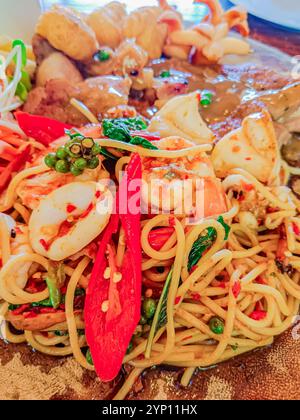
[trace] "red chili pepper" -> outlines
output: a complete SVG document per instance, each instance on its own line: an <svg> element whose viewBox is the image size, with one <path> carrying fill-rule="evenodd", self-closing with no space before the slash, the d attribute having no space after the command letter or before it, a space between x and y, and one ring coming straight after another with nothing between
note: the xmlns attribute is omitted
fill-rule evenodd
<svg viewBox="0 0 300 420"><path fill-rule="evenodd" d="M260 321L266 318L267 314L267 312L265 311L264 311L259 310L255 311L250 314L250 318L256 321Z"/></svg>
<svg viewBox="0 0 300 420"><path fill-rule="evenodd" d="M285 238L281 238L278 243L278 245L276 255L276 259L282 261L284 261L286 257L285 255L286 251L288 251L287 239Z"/></svg>
<svg viewBox="0 0 300 420"><path fill-rule="evenodd" d="M157 141L161 140L161 137L158 135L153 134L146 131L132 131L131 134L132 137L140 137L145 139L151 142L152 141Z"/></svg>
<svg viewBox="0 0 300 420"><path fill-rule="evenodd" d="M72 204L68 204L67 207L67 212L69 213L73 213L77 208L76 206Z"/></svg>
<svg viewBox="0 0 300 420"><path fill-rule="evenodd" d="M232 292L235 298L236 299L237 299L241 291L241 285L240 281L236 281L232 288Z"/></svg>
<svg viewBox="0 0 300 420"><path fill-rule="evenodd" d="M44 308L40 308L39 310L40 314L52 314L60 312L62 312L62 310L58 309L60 310L53 308L49 308L51 307L47 308L46 307Z"/></svg>
<svg viewBox="0 0 300 420"><path fill-rule="evenodd" d="M162 250L161 249L172 235L174 232L174 228L172 227L166 227L162 228L156 229L150 232L148 239L149 239L149 243L154 250L158 251Z"/></svg>
<svg viewBox="0 0 300 420"><path fill-rule="evenodd" d="M45 251L49 251L50 247L50 244L48 243L47 242L45 239L42 239L39 241L41 245L45 250Z"/></svg>
<svg viewBox="0 0 300 420"><path fill-rule="evenodd" d="M180 303L181 299L181 297L179 296L177 296L174 303L176 304L174 305L178 305Z"/></svg>
<svg viewBox="0 0 300 420"><path fill-rule="evenodd" d="M253 190L254 190L254 186L252 184L248 184L244 182L242 182L243 189L247 192L249 192Z"/></svg>
<svg viewBox="0 0 300 420"><path fill-rule="evenodd" d="M46 283L44 282L38 282L31 278L31 279L28 280L25 290L27 292L32 294L37 293L44 291L46 287Z"/></svg>
<svg viewBox="0 0 300 420"><path fill-rule="evenodd" d="M265 280L260 276L258 276L255 281L255 283L263 285L267 285L268 284L266 280Z"/></svg>
<svg viewBox="0 0 300 420"><path fill-rule="evenodd" d="M300 236L300 229L298 225L299 224L293 223L293 230L296 236Z"/></svg>
<svg viewBox="0 0 300 420"><path fill-rule="evenodd" d="M8 166L1 172L0 177L0 193L2 193L8 185L11 179L14 172L18 172L30 158L30 146L28 146L11 162L10 162Z"/></svg>
<svg viewBox="0 0 300 420"><path fill-rule="evenodd" d="M24 318L27 319L35 318L39 315L37 313L32 311L33 312L28 312L24 313Z"/></svg>
<svg viewBox="0 0 300 420"><path fill-rule="evenodd" d="M23 112L19 111L14 114L17 120L20 127L27 136L33 138L40 143L47 147L54 141L61 137L65 135L65 130L73 128L71 126L60 122L56 120L37 115L33 115Z"/></svg>
<svg viewBox="0 0 300 420"><path fill-rule="evenodd" d="M29 304L25 304L23 305L22 305L18 308L12 311L12 314L15 315L20 315L28 309L30 308L30 305Z"/></svg>
<svg viewBox="0 0 300 420"><path fill-rule="evenodd" d="M117 213L112 216L109 224L102 237L86 296L85 311L86 337L91 350L96 371L102 381L109 382L116 378L122 366L123 360L135 330L140 320L141 308L141 293L142 285L141 268L142 256L140 242L141 231L140 226L141 213L140 206L140 198L142 171L140 155L133 155L127 169L127 176L123 176L117 199ZM123 265L119 270L122 275L121 281L116 284L112 294L110 293L111 287L111 280L104 280L104 274L107 264L105 254L113 236L118 230L120 221L125 232L127 249L124 258ZM109 299L114 299L117 295L122 313L114 311L115 305ZM123 203L126 195L127 210L120 212L119 202ZM108 312L102 311L102 304L108 300ZM137 197L135 209L128 208Z"/></svg>

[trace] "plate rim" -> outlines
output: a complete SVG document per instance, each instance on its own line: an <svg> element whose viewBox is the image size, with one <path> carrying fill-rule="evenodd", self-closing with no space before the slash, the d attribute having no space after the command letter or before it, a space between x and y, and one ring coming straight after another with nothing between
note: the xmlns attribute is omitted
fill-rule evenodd
<svg viewBox="0 0 300 420"><path fill-rule="evenodd" d="M298 26L287 22L282 23L284 22L281 21L276 19L276 21L272 20L269 19L267 15L261 14L250 7L249 9L249 5L245 5L243 0L231 0L229 1L237 6L245 6L247 9L249 14L250 14L255 17L262 19L270 23L275 24L287 29L300 32L300 23Z"/></svg>

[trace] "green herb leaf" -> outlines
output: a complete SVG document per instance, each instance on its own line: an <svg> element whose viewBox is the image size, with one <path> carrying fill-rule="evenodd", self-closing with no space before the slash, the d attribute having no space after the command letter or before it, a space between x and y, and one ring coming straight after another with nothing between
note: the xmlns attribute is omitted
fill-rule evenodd
<svg viewBox="0 0 300 420"><path fill-rule="evenodd" d="M216 240L217 236L217 231L213 228L207 228L207 234L199 237L197 241L196 241L193 246L189 257L188 268L190 272L192 268L197 265L197 264L202 257L205 251L211 248ZM229 235L230 231L230 226L225 223L224 219L221 215L217 220L225 229L225 236L224 240L228 240Z"/></svg>
<svg viewBox="0 0 300 420"><path fill-rule="evenodd" d="M101 154L107 158L110 159L117 161L118 159L118 158L104 148L101 148Z"/></svg>
<svg viewBox="0 0 300 420"><path fill-rule="evenodd" d="M153 150L158 150L158 147L154 145L149 141L148 140L141 137L134 137L130 142L130 144L140 146L146 149Z"/></svg>
<svg viewBox="0 0 300 420"><path fill-rule="evenodd" d="M131 139L130 131L127 125L121 120L103 120L102 125L104 135L109 138L120 141L128 143L132 140Z"/></svg>
<svg viewBox="0 0 300 420"><path fill-rule="evenodd" d="M172 268L166 280L156 311L152 324L148 340L145 354L146 358L150 358L153 341L158 330L164 326L167 322L167 306L168 296L172 279L173 273L173 268Z"/></svg>
<svg viewBox="0 0 300 420"><path fill-rule="evenodd" d="M8 308L10 310L8 311L13 311L20 308L21 305L16 305L10 304Z"/></svg>
<svg viewBox="0 0 300 420"><path fill-rule="evenodd" d="M171 72L166 70L164 71L162 71L160 75L161 78L167 78L171 77Z"/></svg>
<svg viewBox="0 0 300 420"><path fill-rule="evenodd" d="M105 50L100 50L97 54L97 56L100 62L104 62L109 60L111 57L109 52Z"/></svg>
<svg viewBox="0 0 300 420"><path fill-rule="evenodd" d="M207 230L207 234L199 237L197 241L195 241L189 256L188 266L188 270L191 271L194 266L196 266L199 261L202 257L204 253L207 249L211 248L215 241L217 237L217 233L215 229L213 228L208 228Z"/></svg>
<svg viewBox="0 0 300 420"><path fill-rule="evenodd" d="M226 242L228 240L231 229L229 225L225 222L223 217L221 216L216 220L224 227L225 231L225 238Z"/></svg>
<svg viewBox="0 0 300 420"><path fill-rule="evenodd" d="M31 305L32 308L39 307L52 307L52 302L50 298L44 300L39 302L33 303Z"/></svg>
<svg viewBox="0 0 300 420"><path fill-rule="evenodd" d="M130 131L135 131L146 130L147 126L143 119L139 117L135 118L124 119L106 119L102 121L103 132L106 137L117 140L127 142L127 143L131 141Z"/></svg>
<svg viewBox="0 0 300 420"><path fill-rule="evenodd" d="M69 331L55 331L54 334L59 337L64 337L69 335L68 332Z"/></svg>

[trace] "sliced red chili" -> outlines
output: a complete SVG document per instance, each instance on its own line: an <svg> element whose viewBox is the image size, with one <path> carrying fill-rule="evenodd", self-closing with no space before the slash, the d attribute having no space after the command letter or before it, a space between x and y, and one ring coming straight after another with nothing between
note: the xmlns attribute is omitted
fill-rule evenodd
<svg viewBox="0 0 300 420"><path fill-rule="evenodd" d="M236 281L232 288L232 292L235 298L236 300L240 294L241 290L241 285L240 281Z"/></svg>
<svg viewBox="0 0 300 420"><path fill-rule="evenodd" d="M65 130L73 127L63 123L56 120L41 116L37 115L33 115L23 112L19 111L14 114L17 120L20 127L27 136L33 138L40 143L47 147L54 141L61 137L65 135Z"/></svg>
<svg viewBox="0 0 300 420"><path fill-rule="evenodd" d="M256 321L260 321L266 318L267 314L267 312L265 311L264 311L259 310L255 311L250 314L250 318Z"/></svg>
<svg viewBox="0 0 300 420"><path fill-rule="evenodd" d="M148 238L150 246L156 251L160 251L161 249L170 238L174 232L174 228L172 227L165 227L157 229L151 231Z"/></svg>
<svg viewBox="0 0 300 420"><path fill-rule="evenodd" d="M137 155L133 155L127 169L127 176L123 177L119 190L117 201L117 214L112 215L110 222L101 239L99 248L86 296L85 311L86 337L92 354L96 372L102 381L107 382L115 379L121 369L124 357L135 330L140 320L141 308L141 291L142 287L141 268L142 256L140 242L140 220L141 216L140 201L142 170L141 158ZM110 292L112 283L103 277L108 264L105 255L113 235L118 231L120 220L125 233L127 247L122 266L119 270L122 276L121 282L116 283L112 295ZM127 210L120 212L119 203L124 204L124 196L126 196ZM118 306L114 305L112 299L118 296L121 312L119 313ZM137 196L139 197L134 210L130 208L130 204ZM133 189L132 182L136 184Z"/></svg>
<svg viewBox="0 0 300 420"><path fill-rule="evenodd" d="M25 164L27 162L30 160L30 146L27 146L13 161L9 163L5 169L0 173L0 193L2 193L8 185L12 178L12 176L14 172L18 172Z"/></svg>

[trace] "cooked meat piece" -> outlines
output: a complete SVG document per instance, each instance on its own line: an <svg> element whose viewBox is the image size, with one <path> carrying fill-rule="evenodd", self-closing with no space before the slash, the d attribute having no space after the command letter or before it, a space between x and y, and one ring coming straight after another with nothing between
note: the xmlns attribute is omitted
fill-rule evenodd
<svg viewBox="0 0 300 420"><path fill-rule="evenodd" d="M241 82L259 92L271 90L275 90L284 88L287 84L292 83L292 79L273 70L269 68L255 66L252 64L246 64L242 65L223 65L221 69L222 73L227 79L238 82Z"/></svg>
<svg viewBox="0 0 300 420"><path fill-rule="evenodd" d="M40 314L33 318L25 318L24 315L15 315L10 311L7 316L7 320L12 323L12 324L17 330L21 331L25 330L30 331L37 331L49 328L54 325L66 321L66 316L65 312L52 313L46 314Z"/></svg>
<svg viewBox="0 0 300 420"><path fill-rule="evenodd" d="M293 135L289 141L284 147L283 145L282 152L283 158L286 160L289 165L294 166L300 167L300 136L294 135Z"/></svg>
<svg viewBox="0 0 300 420"><path fill-rule="evenodd" d="M40 65L37 70L36 81L36 86L44 86L49 80L56 79L65 79L69 82L75 84L83 81L83 78L81 74L74 64L63 54L59 52L54 52L46 58L44 60Z"/></svg>
<svg viewBox="0 0 300 420"><path fill-rule="evenodd" d="M300 177L295 175L290 178L289 185L298 198L299 200L300 196Z"/></svg>
<svg viewBox="0 0 300 420"><path fill-rule="evenodd" d="M85 63L84 64L84 72L90 77L102 76L107 75L111 75L114 71L116 59L115 58L115 52L108 47L103 47L100 51L95 54L92 59ZM105 55L110 57L104 60L100 59Z"/></svg>
<svg viewBox="0 0 300 420"><path fill-rule="evenodd" d="M252 114L260 112L267 108L264 103L257 101L252 102L248 102L241 104L232 112L230 116L225 119L226 120L216 122L209 125L209 126L214 133L216 137L216 141L221 139L228 133L236 129L240 128L244 119L248 116Z"/></svg>
<svg viewBox="0 0 300 420"><path fill-rule="evenodd" d="M128 97L131 84L130 80L112 76L110 77L100 77L88 79L75 85L61 79L51 80L46 83L45 87L38 87L32 90L24 107L24 111L34 114L47 116L72 125L79 126L88 122L85 116L83 115L70 104L70 100L73 98L77 99L84 103L94 114L100 117L102 113L106 112L109 108L120 105L126 105L128 101Z"/></svg>
<svg viewBox="0 0 300 420"><path fill-rule="evenodd" d="M39 65L48 57L53 53L57 51L56 49L52 47L48 41L43 37L35 33L32 39L32 44L33 52L36 58L37 65Z"/></svg>
<svg viewBox="0 0 300 420"><path fill-rule="evenodd" d="M63 52L68 56L75 60L82 61L89 60L97 51L99 47L94 31L85 21L80 14L71 9L59 5L55 5L48 11L41 15L36 27L36 32L48 40L51 45L58 50Z"/></svg>
<svg viewBox="0 0 300 420"><path fill-rule="evenodd" d="M136 77L141 73L148 62L148 55L134 40L130 39L122 42L118 48L114 51L107 47L102 48L101 51L94 55L93 59L84 65L86 73L92 76L108 75L111 74L123 76L127 73L131 77ZM108 54L108 60L101 60L104 54Z"/></svg>

